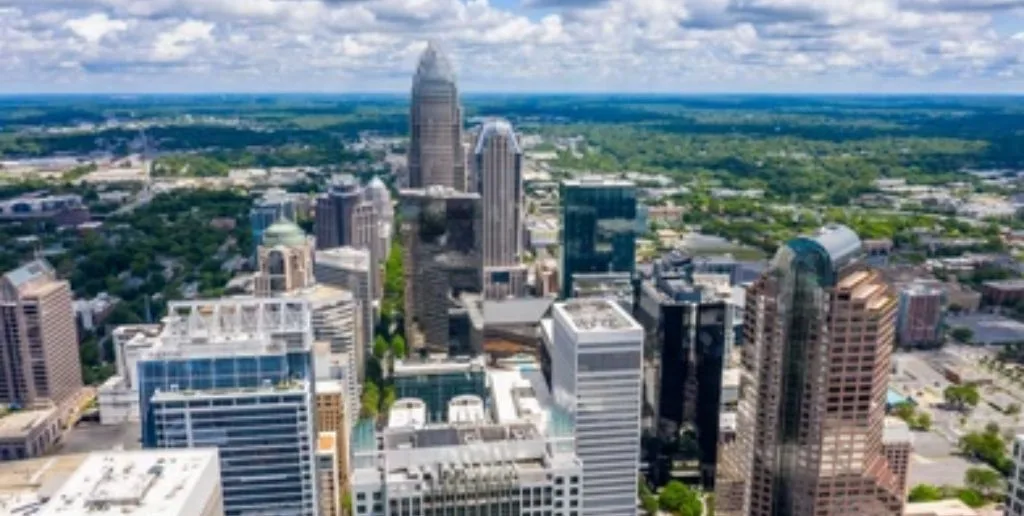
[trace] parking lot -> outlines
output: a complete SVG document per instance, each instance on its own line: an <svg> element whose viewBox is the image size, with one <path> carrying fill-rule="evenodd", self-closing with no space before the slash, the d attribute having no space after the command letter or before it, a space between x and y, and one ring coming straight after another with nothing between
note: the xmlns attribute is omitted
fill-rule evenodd
<svg viewBox="0 0 1024 516"><path fill-rule="evenodd" d="M890 388L904 396L913 398L920 410L925 410L932 416L933 424L930 432L914 432L914 450L909 481L911 486L921 483L962 485L964 474L967 469L982 465L956 455L957 444L961 436L971 431L983 429L988 423L996 423L1007 433L1024 432L1019 416L1008 416L993 407L984 399L1007 395L1006 391L998 387L985 387L981 388L982 401L967 417L958 412L945 409L942 391L952 384L941 371L946 363L961 361L970 364L978 364L982 355L993 353L983 348L952 347L942 351L922 351L907 353L897 353L893 355L895 371L890 381ZM1014 390L1013 397L1024 397L1024 393Z"/></svg>

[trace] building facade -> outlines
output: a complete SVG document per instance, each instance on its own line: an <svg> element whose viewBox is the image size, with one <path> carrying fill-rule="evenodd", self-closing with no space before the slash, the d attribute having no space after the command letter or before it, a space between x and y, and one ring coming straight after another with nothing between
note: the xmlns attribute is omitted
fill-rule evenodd
<svg viewBox="0 0 1024 516"><path fill-rule="evenodd" d="M897 296L879 274L864 265L860 238L846 226L828 226L812 236L795 239L779 250L767 272L747 290L736 442L723 448L730 456L720 460L716 485L716 514L752 516L792 515L797 516L852 514L902 515L905 483L886 459L883 443L885 400L894 339Z"/></svg>
<svg viewBox="0 0 1024 516"><path fill-rule="evenodd" d="M936 283L927 283L921 282L902 286L899 293L899 304L897 322L897 333L898 341L901 345L908 346L937 345L942 343L944 335L943 323L946 306L946 294L944 289Z"/></svg>
<svg viewBox="0 0 1024 516"><path fill-rule="evenodd" d="M457 309L462 292L478 293L482 291L483 262L482 252L481 202L478 194L461 192L445 187L434 186L426 189L402 190L400 196L405 275L406 280L405 303L405 320L406 340L411 350L425 349L440 352L448 352L453 335L450 323L453 309Z"/></svg>
<svg viewBox="0 0 1024 516"><path fill-rule="evenodd" d="M255 279L256 296L268 297L295 290L306 288L314 283L313 266L314 240L309 237L294 223L282 220L268 227L263 234L263 242L258 248L257 255L259 271Z"/></svg>
<svg viewBox="0 0 1024 516"><path fill-rule="evenodd" d="M649 380L645 385L644 399L645 407L644 431L648 447L644 451L649 467L648 480L656 485L663 485L680 475L685 475L678 479L698 484L706 490L713 490L717 461L719 434L725 400L723 377L727 357L734 344L733 321L735 310L729 299L691 282L661 277L642 284L634 315L645 329L645 366ZM696 468L678 468L676 464L695 464Z"/></svg>
<svg viewBox="0 0 1024 516"><path fill-rule="evenodd" d="M336 248L322 250L315 252L314 275L318 283L351 292L357 303L361 316L359 346L355 349L357 361L362 360L374 340L375 316L372 277L373 262L368 250L349 247ZM362 379L362 364L359 364L360 382Z"/></svg>
<svg viewBox="0 0 1024 516"><path fill-rule="evenodd" d="M288 299L242 298L170 304L160 339L138 362L138 385L143 447L148 448L181 448L214 447L219 450L225 514L229 516L266 513L311 516L317 514L315 392L312 355L313 329L309 302Z"/></svg>
<svg viewBox="0 0 1024 516"><path fill-rule="evenodd" d="M555 403L568 413L575 431L575 451L583 465L582 516L628 516L637 514L637 492L641 447L641 416L643 329L619 304L612 301L587 299L553 304L551 324L545 325L545 341L551 356L551 389Z"/></svg>
<svg viewBox="0 0 1024 516"><path fill-rule="evenodd" d="M82 381L75 316L69 282L58 279L54 270L45 260L36 260L0 276L0 403L26 407L47 399L60 406L73 401L83 386Z"/></svg>
<svg viewBox="0 0 1024 516"><path fill-rule="evenodd" d="M482 202L483 241L482 246L484 267L517 265L523 248L524 197L522 171L522 152L515 133L510 123L502 118L485 121L480 131L473 153L473 178L477 181L472 190L480 194Z"/></svg>
<svg viewBox="0 0 1024 516"><path fill-rule="evenodd" d="M561 224L562 228L561 250L562 264L560 268L562 279L562 298L575 297L574 274L634 273L636 260L637 208L635 185L631 182L597 178L563 181L560 191L562 210Z"/></svg>
<svg viewBox="0 0 1024 516"><path fill-rule="evenodd" d="M462 111L453 67L448 58L433 43L429 43L420 57L412 87L410 114L410 140L408 154L408 174L404 186L408 188L425 188L436 185L453 188L458 191L465 191L467 186L465 150L463 146L463 130Z"/></svg>
<svg viewBox="0 0 1024 516"><path fill-rule="evenodd" d="M316 245L318 249L325 249L343 246L352 245L354 238L356 208L362 202L362 190L356 178L349 175L340 175L332 178L326 193L317 198L315 220Z"/></svg>
<svg viewBox="0 0 1024 516"><path fill-rule="evenodd" d="M294 196L280 189L270 189L259 199L255 201L250 211L250 223L252 230L254 245L259 246L262 242L263 232L276 222L282 219L293 221L297 220L296 202Z"/></svg>
<svg viewBox="0 0 1024 516"><path fill-rule="evenodd" d="M1011 475L1008 480L1007 493L1007 498L1005 504L1007 516L1024 516L1024 479L1020 474L1024 469L1024 434L1018 434L1014 440L1011 458L1013 462L1015 475Z"/></svg>

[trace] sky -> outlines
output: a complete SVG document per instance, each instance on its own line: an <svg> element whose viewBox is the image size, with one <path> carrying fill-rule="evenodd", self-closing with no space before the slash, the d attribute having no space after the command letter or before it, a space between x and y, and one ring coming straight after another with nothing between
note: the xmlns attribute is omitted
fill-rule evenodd
<svg viewBox="0 0 1024 516"><path fill-rule="evenodd" d="M462 92L833 93L1024 93L1024 0L0 0L0 93L407 92L418 54L431 39L452 56Z"/></svg>

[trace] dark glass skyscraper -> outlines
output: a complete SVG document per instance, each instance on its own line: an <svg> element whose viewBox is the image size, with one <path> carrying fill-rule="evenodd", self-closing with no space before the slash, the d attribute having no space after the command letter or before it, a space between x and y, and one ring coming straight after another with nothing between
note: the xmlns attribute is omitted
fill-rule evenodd
<svg viewBox="0 0 1024 516"><path fill-rule="evenodd" d="M574 275L582 274L633 273L635 269L635 252L637 216L636 189L632 182L599 178L563 181L560 191L562 210L562 297L574 297Z"/></svg>

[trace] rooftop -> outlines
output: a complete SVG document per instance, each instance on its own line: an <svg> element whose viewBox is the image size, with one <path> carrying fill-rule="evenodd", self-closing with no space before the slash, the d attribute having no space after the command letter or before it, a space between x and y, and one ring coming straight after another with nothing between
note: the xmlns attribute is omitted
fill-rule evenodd
<svg viewBox="0 0 1024 516"><path fill-rule="evenodd" d="M262 245L268 247L284 246L291 247L296 247L308 244L308 237L302 229L293 222L282 219L269 226L264 232L262 238Z"/></svg>
<svg viewBox="0 0 1024 516"><path fill-rule="evenodd" d="M604 299L577 299L555 304L554 311L562 315L575 331L579 333L596 332L611 332L641 329L638 323L616 302Z"/></svg>
<svg viewBox="0 0 1024 516"><path fill-rule="evenodd" d="M906 504L903 512L904 516L977 516L979 513L958 499L930 502L910 503Z"/></svg>
<svg viewBox="0 0 1024 516"><path fill-rule="evenodd" d="M318 264L324 264L339 268L354 269L367 272L370 268L370 254L368 250L349 247L338 247L324 250L319 250L315 252L314 261Z"/></svg>
<svg viewBox="0 0 1024 516"><path fill-rule="evenodd" d="M54 279L55 277L53 269L47 261L41 259L34 260L6 273L4 277L15 289L19 289L27 283L43 279Z"/></svg>
<svg viewBox="0 0 1024 516"><path fill-rule="evenodd" d="M36 409L30 409L14 411L0 417L0 440L15 439L22 439L29 435L35 428L56 416L57 410L51 407Z"/></svg>
<svg viewBox="0 0 1024 516"><path fill-rule="evenodd" d="M489 140L494 137L500 137L507 138L510 142L509 146L514 153L518 154L522 153L517 137L512 125L508 120L501 118L492 118L485 121L482 127L475 147L474 154L482 154Z"/></svg>
<svg viewBox="0 0 1024 516"><path fill-rule="evenodd" d="M553 302L552 298L520 298L516 299L498 300L493 301L487 300L483 301L483 314L486 325L535 324L539 324L540 320L548 313Z"/></svg>
<svg viewBox="0 0 1024 516"><path fill-rule="evenodd" d="M886 444L913 443L913 435L907 423L895 417L886 417L882 440Z"/></svg>
<svg viewBox="0 0 1024 516"><path fill-rule="evenodd" d="M214 449L191 449L187 450L155 450L91 454L45 505L39 516L100 516L104 515L175 516L188 513L188 504L197 490L213 490L215 486L208 485L211 478L220 478L218 452ZM212 477L207 473L212 470L216 475Z"/></svg>
<svg viewBox="0 0 1024 516"><path fill-rule="evenodd" d="M983 283L984 287L1000 290L1019 290L1024 289L1024 279L1009 279L1005 280L987 281Z"/></svg>
<svg viewBox="0 0 1024 516"><path fill-rule="evenodd" d="M336 432L324 431L326 432L319 432L317 443L317 451L321 453L334 452L336 447Z"/></svg>
<svg viewBox="0 0 1024 516"><path fill-rule="evenodd" d="M465 357L416 359L398 360L394 362L393 373L395 377L460 373L475 371L483 372L486 367L485 357L480 356L473 358Z"/></svg>
<svg viewBox="0 0 1024 516"><path fill-rule="evenodd" d="M589 176L581 178L571 179L563 181L563 185L571 187L622 187L635 187L635 183L631 181L602 176Z"/></svg>

